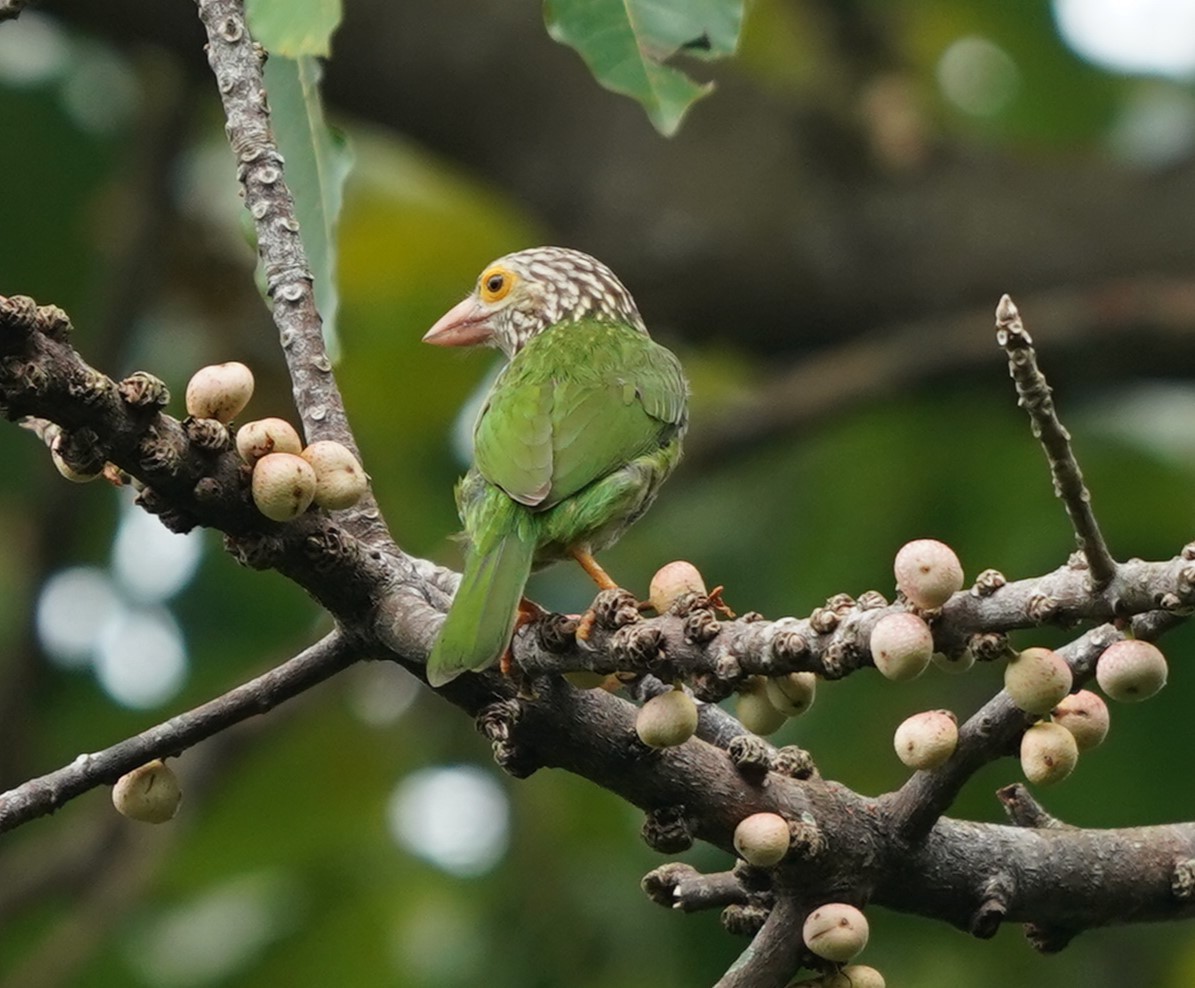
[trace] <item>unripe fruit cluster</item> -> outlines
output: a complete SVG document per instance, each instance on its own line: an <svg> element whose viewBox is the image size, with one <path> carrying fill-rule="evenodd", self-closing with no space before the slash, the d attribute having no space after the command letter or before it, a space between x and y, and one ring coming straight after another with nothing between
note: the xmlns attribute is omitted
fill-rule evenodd
<svg viewBox="0 0 1195 988"><path fill-rule="evenodd" d="M1021 709L1032 714L1050 714L1052 719L1031 725L1024 733L1020 747L1022 769L1028 781L1046 786L1066 778L1075 768L1080 752L1099 745L1109 730L1109 711L1101 697L1085 689L1071 693L1073 678L1068 665L1055 651L1036 647L1023 650L1008 663L1005 672L1005 690ZM1140 640L1128 639L1113 643L1099 658L1095 675L1102 689L1113 699L1131 701L1145 699L1163 688L1167 677L1167 662L1156 646Z"/></svg>
<svg viewBox="0 0 1195 988"><path fill-rule="evenodd" d="M1020 745L1020 759L1023 773L1030 782L1041 785L1053 784L1069 776L1077 764L1080 748L1097 745L1107 730L1106 707L1092 694L1082 691L1072 696L1073 675L1068 664L1057 652L1043 647L1030 647L1013 656L1005 667L1004 688L1015 704L1026 713L1037 715L1052 714L1054 720L1035 723L1024 732ZM1102 732L1098 727L1101 708L1103 713Z"/></svg>
<svg viewBox="0 0 1195 988"><path fill-rule="evenodd" d="M280 522L290 520L305 512L312 504L331 510L347 508L356 503L367 489L368 479L352 452L338 442L318 441L304 448L298 432L282 418L267 418L246 423L237 430L236 447L242 459L253 467L251 489L255 504L265 517ZM202 368L191 378L186 391L186 405L189 415L198 418L212 418L226 425L246 407L253 393L254 379L248 367L237 361Z"/></svg>
<svg viewBox="0 0 1195 988"><path fill-rule="evenodd" d="M749 677L740 689L736 704L736 716L746 728L756 734L763 735L771 734L786 722L788 718L799 716L810 708L815 700L817 676L810 672L796 672L773 678L757 676Z"/></svg>
<svg viewBox="0 0 1195 988"><path fill-rule="evenodd" d="M258 509L267 517L280 522L291 520L305 512L312 503L329 510L337 510L353 506L366 491L367 477L353 454L341 443L325 440L311 444L298 453L282 451L268 453L253 461L252 494Z"/></svg>

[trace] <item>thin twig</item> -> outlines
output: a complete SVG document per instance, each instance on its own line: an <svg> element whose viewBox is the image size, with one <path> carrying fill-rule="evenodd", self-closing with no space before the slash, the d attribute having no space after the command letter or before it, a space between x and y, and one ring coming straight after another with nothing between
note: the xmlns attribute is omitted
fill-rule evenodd
<svg viewBox="0 0 1195 988"><path fill-rule="evenodd" d="M262 69L265 53L249 36L241 0L197 0L199 14L208 36L208 58L217 81L227 121L226 133L238 163L237 176L243 191L244 204L252 216L272 310L293 387L295 402L308 442L326 438L342 443L361 459L335 378L323 337L321 317L316 309L311 269L300 236L294 201L285 179L283 158L273 139ZM394 548L373 495L369 493L344 513L342 523L350 532L371 542L387 542Z"/></svg>
<svg viewBox="0 0 1195 988"><path fill-rule="evenodd" d="M55 811L60 805L100 785L112 784L122 775L153 759L173 756L236 723L265 712L319 683L363 657L360 643L337 630L284 663L210 701L99 752L79 755L71 764L0 794L0 832L10 830L28 821Z"/></svg>
<svg viewBox="0 0 1195 988"><path fill-rule="evenodd" d="M1072 448L1069 434L1058 419L1048 383L1038 367L1032 341L1011 298L1006 294L1001 298L996 311L997 340L1008 356L1010 373L1015 383L1021 404L1030 416L1035 437L1041 442L1049 463L1056 495L1062 500L1073 525L1077 543L1087 560L1092 585L1097 591L1106 586L1115 576L1117 564L1109 552L1091 508L1090 497Z"/></svg>
<svg viewBox="0 0 1195 988"><path fill-rule="evenodd" d="M1014 783L998 789L996 794L1002 805L1011 823L1016 826L1038 829L1052 828L1050 829L1068 828L1067 824L1048 813L1023 784Z"/></svg>

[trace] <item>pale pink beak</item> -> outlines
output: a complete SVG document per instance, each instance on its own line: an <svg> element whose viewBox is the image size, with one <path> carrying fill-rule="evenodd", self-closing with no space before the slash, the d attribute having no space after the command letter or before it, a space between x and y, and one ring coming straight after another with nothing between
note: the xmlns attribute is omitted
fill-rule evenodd
<svg viewBox="0 0 1195 988"><path fill-rule="evenodd" d="M493 338L493 331L488 321L491 314L484 309L474 297L470 296L445 313L423 336L422 341L433 345L450 347L479 345L490 342Z"/></svg>

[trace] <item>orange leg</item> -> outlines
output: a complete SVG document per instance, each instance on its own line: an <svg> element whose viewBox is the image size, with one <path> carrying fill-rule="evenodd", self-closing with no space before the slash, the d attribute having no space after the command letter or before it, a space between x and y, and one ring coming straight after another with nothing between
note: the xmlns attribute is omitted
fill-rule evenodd
<svg viewBox="0 0 1195 988"><path fill-rule="evenodd" d="M619 586L600 565L589 551L584 548L574 548L571 553L578 563L598 586L601 591L615 589ZM580 617L576 636L578 640L586 641L591 633L596 616L591 607Z"/></svg>
<svg viewBox="0 0 1195 988"><path fill-rule="evenodd" d="M546 613L541 606L523 596L519 602L511 641L504 650L499 661L499 667L502 674L507 677L511 677L513 670L513 659L512 650L513 638L520 628L539 620Z"/></svg>
<svg viewBox="0 0 1195 988"><path fill-rule="evenodd" d="M578 563L602 591L618 588L618 584L610 577L586 548L573 548L571 553Z"/></svg>

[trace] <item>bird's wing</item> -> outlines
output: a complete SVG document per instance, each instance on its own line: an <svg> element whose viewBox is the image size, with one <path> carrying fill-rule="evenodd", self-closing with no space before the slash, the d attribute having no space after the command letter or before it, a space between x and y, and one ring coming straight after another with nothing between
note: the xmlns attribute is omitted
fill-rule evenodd
<svg viewBox="0 0 1195 988"><path fill-rule="evenodd" d="M550 493L553 457L551 412L553 399L551 382L525 379L526 375L512 374L517 369L512 365L499 377L479 415L474 434L474 457L477 470L487 480L504 490L512 499L529 506L539 505Z"/></svg>
<svg viewBox="0 0 1195 988"><path fill-rule="evenodd" d="M542 335L543 345L528 344L520 358L536 358L521 365L517 357L497 383L479 419L475 435L475 459L479 472L515 500L532 507L549 508L625 463L669 441L684 425L687 389L678 361L670 352L634 330L611 334L609 327L596 327L591 335L585 327L569 327L550 341L551 331Z"/></svg>

